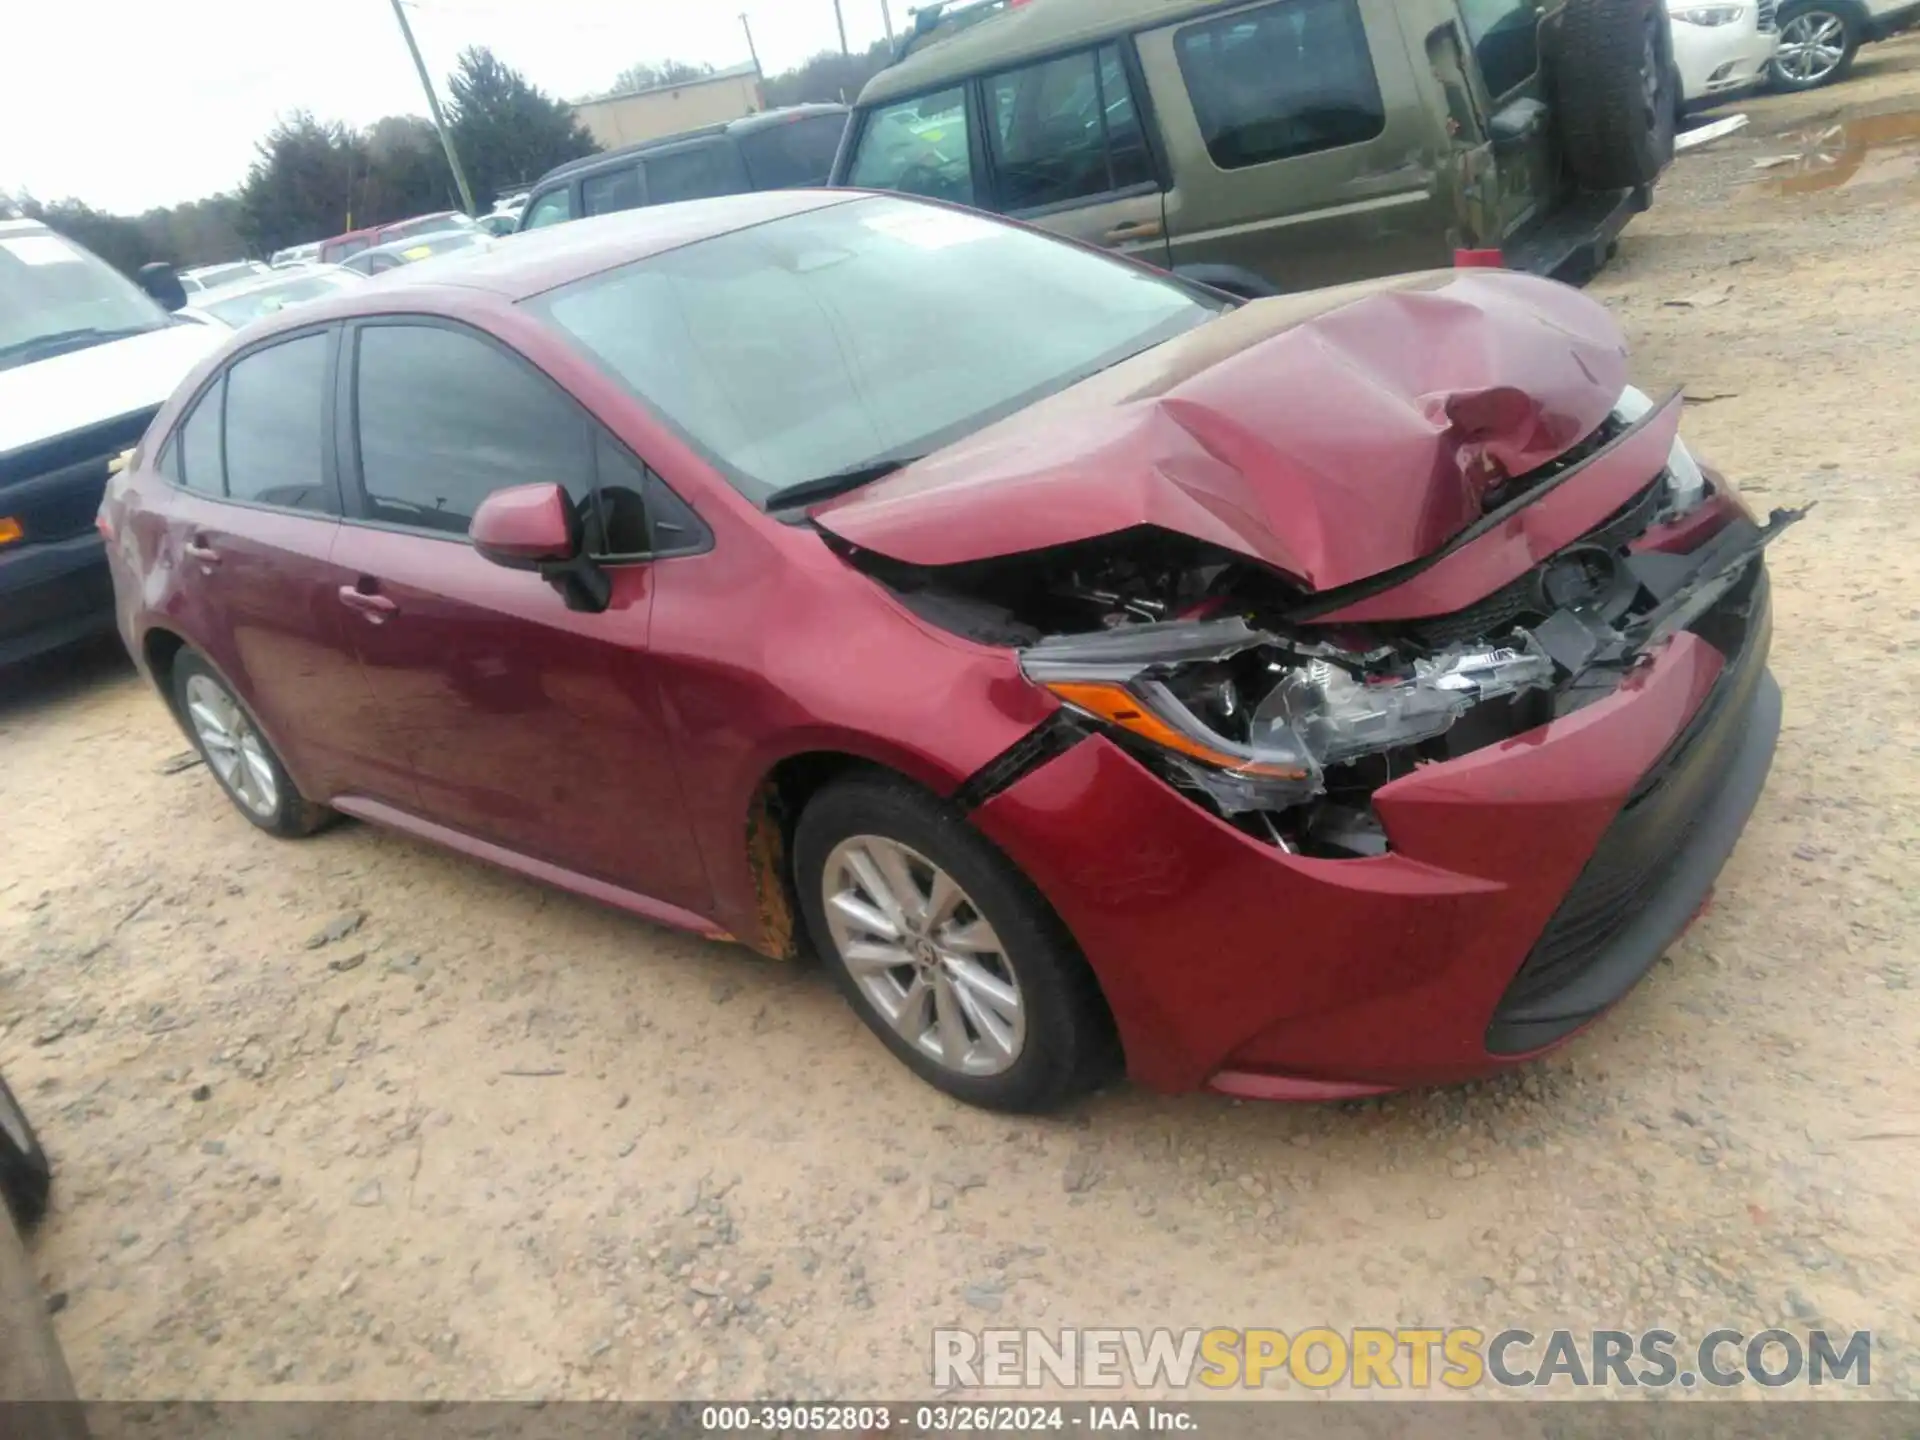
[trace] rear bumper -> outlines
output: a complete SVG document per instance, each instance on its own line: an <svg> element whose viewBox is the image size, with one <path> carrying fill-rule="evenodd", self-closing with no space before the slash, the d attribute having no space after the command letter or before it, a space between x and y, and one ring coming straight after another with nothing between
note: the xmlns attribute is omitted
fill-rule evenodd
<svg viewBox="0 0 1920 1440"><path fill-rule="evenodd" d="M114 594L102 540L98 534L89 532L66 540L36 544L0 552L0 666L10 665L115 628Z"/></svg>
<svg viewBox="0 0 1920 1440"><path fill-rule="evenodd" d="M1467 1079L1518 1062L1572 1033L1628 990L1699 910L1757 799L1778 732L1778 695L1764 669L1769 634L1762 586L1739 654L1730 659L1697 634L1678 635L1604 700L1516 739L1422 769L1377 791L1373 802L1395 848L1378 859L1327 861L1286 855L1213 818L1099 736L1083 742L984 804L972 818L1038 885L1080 943L1112 1007L1134 1078L1159 1090L1215 1089L1262 1098L1328 1098ZM1542 981L1534 960L1568 918L1588 916L1593 866L1623 868L1620 839L1650 786L1663 794L1662 866L1624 894L1610 883L1606 911Z"/></svg>

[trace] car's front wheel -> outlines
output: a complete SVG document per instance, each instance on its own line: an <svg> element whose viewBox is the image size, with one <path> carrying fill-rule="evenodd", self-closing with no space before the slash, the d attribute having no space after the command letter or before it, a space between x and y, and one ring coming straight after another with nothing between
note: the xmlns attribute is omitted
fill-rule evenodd
<svg viewBox="0 0 1920 1440"><path fill-rule="evenodd" d="M844 778L815 795L798 821L794 843L796 884L810 937L855 1009L889 1048L921 1077L955 1098L990 1109L1023 1112L1047 1110L1094 1086L1112 1070L1116 1052L1110 1019L1091 971L1035 888L986 838L940 801L905 780L875 772Z"/></svg>
<svg viewBox="0 0 1920 1440"><path fill-rule="evenodd" d="M235 807L254 825L276 835L292 839L311 834L326 824L331 812L301 795L249 710L200 655L183 649L173 663L172 682L175 704L206 763Z"/></svg>
<svg viewBox="0 0 1920 1440"><path fill-rule="evenodd" d="M1770 70L1774 88L1792 92L1810 90L1843 78L1853 63L1862 39L1856 16L1846 7L1788 1L1780 13L1780 43Z"/></svg>

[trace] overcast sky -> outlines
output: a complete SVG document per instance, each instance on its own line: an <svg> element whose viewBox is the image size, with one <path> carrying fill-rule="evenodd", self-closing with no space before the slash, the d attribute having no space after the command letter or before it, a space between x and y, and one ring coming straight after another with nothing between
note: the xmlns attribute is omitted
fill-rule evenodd
<svg viewBox="0 0 1920 1440"><path fill-rule="evenodd" d="M26 190L43 201L74 197L111 212L129 213L236 188L252 159L255 143L280 115L300 108L359 127L388 114L425 114L424 100L388 0L335 0L297 5L281 0L19 0L6 6L6 64L0 68L0 190ZM462 47L483 44L546 91L566 99L606 86L629 64L670 58L725 67L749 60L739 12L748 12L763 67L773 74L838 43L833 0L410 0L409 17L443 100L445 79ZM859 50L883 34L881 0L842 0L850 45ZM891 0L895 27L907 22L908 0Z"/></svg>

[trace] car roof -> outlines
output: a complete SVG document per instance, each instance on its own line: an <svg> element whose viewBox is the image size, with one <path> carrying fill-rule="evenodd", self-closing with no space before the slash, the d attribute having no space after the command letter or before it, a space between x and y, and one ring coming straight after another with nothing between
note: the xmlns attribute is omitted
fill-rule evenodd
<svg viewBox="0 0 1920 1440"><path fill-rule="evenodd" d="M1027 0L942 37L937 31L916 43L909 39L907 56L871 79L857 101L864 106L935 90L981 72L1102 40L1149 26L1155 27L1223 6L1231 0ZM956 19L965 12L954 6Z"/></svg>
<svg viewBox="0 0 1920 1440"><path fill-rule="evenodd" d="M619 212L519 234L488 248L469 248L387 272L372 283L281 312L291 318L274 328L292 328L359 315L420 310L430 313L490 301L510 304L618 266L785 217L870 198L865 192L797 189L748 193Z"/></svg>
<svg viewBox="0 0 1920 1440"><path fill-rule="evenodd" d="M750 134L760 130L814 116L849 114L849 106L828 103L810 103L774 109L631 144L563 163L543 174L526 193L530 195L553 182L649 152L712 136Z"/></svg>

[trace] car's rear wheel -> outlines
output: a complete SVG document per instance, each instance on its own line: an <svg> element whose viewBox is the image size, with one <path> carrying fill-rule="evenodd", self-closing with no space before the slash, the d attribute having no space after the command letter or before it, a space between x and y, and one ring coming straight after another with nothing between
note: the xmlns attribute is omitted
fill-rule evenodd
<svg viewBox="0 0 1920 1440"><path fill-rule="evenodd" d="M1842 79L1851 68L1861 43L1861 33L1855 15L1846 8L1813 3L1795 3L1791 0L1780 12L1780 43L1771 67L1771 79L1775 88L1792 92L1810 90Z"/></svg>
<svg viewBox="0 0 1920 1440"><path fill-rule="evenodd" d="M50 1194L50 1164L26 1116L4 1080L0 1078L0 1192L18 1224L24 1227L32 1225L44 1215Z"/></svg>
<svg viewBox="0 0 1920 1440"><path fill-rule="evenodd" d="M209 769L240 813L260 829L291 839L311 834L328 822L330 812L301 795L251 713L200 655L183 649L173 662L172 681L175 704Z"/></svg>
<svg viewBox="0 0 1920 1440"><path fill-rule="evenodd" d="M875 773L844 778L813 796L795 830L796 885L811 940L856 1011L890 1049L923 1079L958 1099L990 1109L1025 1112L1048 1110L1100 1082L1113 1068L1116 1055L1110 1019L1093 976L1063 927L1028 881L989 841L947 806L903 779Z"/></svg>

